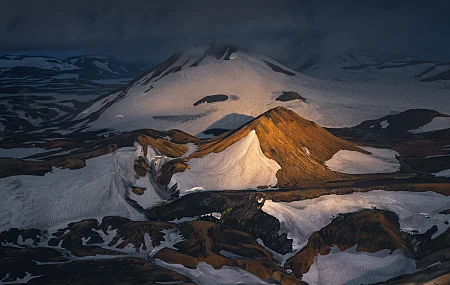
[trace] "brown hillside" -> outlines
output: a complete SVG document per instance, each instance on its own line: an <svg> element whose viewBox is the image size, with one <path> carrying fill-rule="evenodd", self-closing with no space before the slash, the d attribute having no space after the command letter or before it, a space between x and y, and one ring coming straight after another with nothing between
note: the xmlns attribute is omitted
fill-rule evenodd
<svg viewBox="0 0 450 285"><path fill-rule="evenodd" d="M327 181L339 179L345 176L334 172L325 167L324 163L340 150L353 150L367 153L352 143L336 137L318 125L301 117L294 112L281 107L277 107L266 112L253 120L244 126L221 138L196 143L199 144L198 151L193 153L189 158L202 157L209 153L216 152L220 152L224 150L234 143L247 136L250 131L255 130L260 142L263 153L268 157L276 161L281 167L277 174L279 188L293 186L301 182L310 181Z"/></svg>

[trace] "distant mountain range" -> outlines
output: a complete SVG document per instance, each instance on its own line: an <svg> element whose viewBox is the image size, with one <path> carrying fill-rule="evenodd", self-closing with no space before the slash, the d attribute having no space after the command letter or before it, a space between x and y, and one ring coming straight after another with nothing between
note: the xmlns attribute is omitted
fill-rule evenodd
<svg viewBox="0 0 450 285"><path fill-rule="evenodd" d="M98 93L103 93L105 85L111 86L106 91L111 90L140 75L147 67L136 64L123 62L113 57L85 55L67 58L63 60L52 57L15 55L4 55L0 57L0 93L6 94L31 93L68 93L75 94Z"/></svg>
<svg viewBox="0 0 450 285"><path fill-rule="evenodd" d="M372 80L399 81L408 81L425 82L446 81L450 81L450 62L439 62L421 59L409 56L394 55L386 53L371 51L358 51L348 52L332 55L322 55L313 50L304 48L304 52L300 52L298 56L292 56L291 60L284 62L286 65L295 70L313 77L336 80L354 80L367 81Z"/></svg>

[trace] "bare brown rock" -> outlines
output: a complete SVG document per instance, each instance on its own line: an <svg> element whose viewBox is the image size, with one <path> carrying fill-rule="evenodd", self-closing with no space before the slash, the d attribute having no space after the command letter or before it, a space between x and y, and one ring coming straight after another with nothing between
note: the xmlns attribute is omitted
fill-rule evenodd
<svg viewBox="0 0 450 285"><path fill-rule="evenodd" d="M175 173L182 172L185 170L190 168L189 164L187 164L186 159L174 159L164 164L161 169L157 177L157 182L162 185L166 186L169 184L172 177Z"/></svg>
<svg viewBox="0 0 450 285"><path fill-rule="evenodd" d="M132 190L132 192L136 194L137 195L143 195L144 193L147 189L144 187L133 187Z"/></svg>
<svg viewBox="0 0 450 285"><path fill-rule="evenodd" d="M302 182L313 181L327 181L341 179L349 176L331 171L323 164L328 160L336 153L340 150L348 150L359 151L363 153L368 153L352 143L336 137L324 129L313 122L302 118L294 112L281 107L277 107L266 112L239 129L221 138L198 142L198 151L193 153L189 158L202 157L212 152L221 152L236 142L248 135L250 131L255 130L260 142L264 155L276 161L281 167L277 174L278 184L279 187L285 187L294 186Z"/></svg>
<svg viewBox="0 0 450 285"><path fill-rule="evenodd" d="M63 169L72 169L70 170L78 169L82 168L86 166L86 163L84 159L73 157L75 158L69 158L65 160L60 163L54 165Z"/></svg>
<svg viewBox="0 0 450 285"><path fill-rule="evenodd" d="M38 175L43 176L46 172L51 172L52 168L51 164L47 162L35 161L30 161L18 159L8 158L0 158L0 178L18 175Z"/></svg>
<svg viewBox="0 0 450 285"><path fill-rule="evenodd" d="M302 284L301 281L285 273L285 271L277 265L268 251L263 248L255 241L253 237L246 233L228 228L219 224L205 221L195 221L184 223L179 225L180 232L185 239L174 246L179 250L175 250L166 248L158 252L154 257L170 263L182 264L189 268L196 268L199 262L205 262L216 268L221 268L225 266L239 267L265 280L271 278L283 284ZM225 252L233 254L231 255L223 253Z"/></svg>
<svg viewBox="0 0 450 285"><path fill-rule="evenodd" d="M134 163L134 169L137 175L141 177L145 177L150 170L150 168L145 159L143 158L145 157L140 156Z"/></svg>

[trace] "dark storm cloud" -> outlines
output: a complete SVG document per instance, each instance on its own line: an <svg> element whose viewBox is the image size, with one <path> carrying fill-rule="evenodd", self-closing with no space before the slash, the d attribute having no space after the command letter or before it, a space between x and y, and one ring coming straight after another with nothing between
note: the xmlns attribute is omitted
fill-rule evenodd
<svg viewBox="0 0 450 285"><path fill-rule="evenodd" d="M214 40L241 45L278 57L286 57L294 53L303 38L320 39L317 48L324 52L338 52L350 49L374 49L450 61L449 16L450 1L293 1L214 1L124 1L100 0L82 1L48 0L44 1L2 0L0 14L0 50L64 49L95 53L108 53L127 59L159 60L178 49L182 49L195 43L201 43Z"/></svg>

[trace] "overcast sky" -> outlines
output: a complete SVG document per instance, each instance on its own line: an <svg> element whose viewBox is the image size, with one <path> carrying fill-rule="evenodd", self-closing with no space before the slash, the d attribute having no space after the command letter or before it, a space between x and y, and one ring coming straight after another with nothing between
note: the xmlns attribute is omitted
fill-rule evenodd
<svg viewBox="0 0 450 285"><path fill-rule="evenodd" d="M426 59L450 61L450 1L414 0L364 1L336 0L320 1L284 0L263 1L174 0L147 1L133 0L126 1L112 0L69 1L63 0L0 0L0 51L11 53L45 54L59 56L88 53L113 55L126 60L158 62L174 52L197 43L213 41L236 44L279 58L284 58L294 55L301 40L306 38L312 47L326 54L339 53L351 50L367 49L415 56Z"/></svg>

